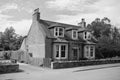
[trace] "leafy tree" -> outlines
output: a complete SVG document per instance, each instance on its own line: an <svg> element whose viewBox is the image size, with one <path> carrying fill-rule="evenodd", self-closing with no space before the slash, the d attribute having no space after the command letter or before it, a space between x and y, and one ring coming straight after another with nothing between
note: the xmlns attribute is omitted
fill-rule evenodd
<svg viewBox="0 0 120 80"><path fill-rule="evenodd" d="M8 28L6 28L4 32L3 31L1 39L2 47L4 50L15 50L19 49L20 46L22 42L23 38L23 37L18 35L17 33L16 35L14 28L12 27Z"/></svg>
<svg viewBox="0 0 120 80"><path fill-rule="evenodd" d="M104 23L104 19L100 20L99 18L96 18L92 23L87 26L89 28L93 30L94 31L93 34L97 39L103 35L109 36L109 35L111 32L111 25L109 24ZM107 18L106 17L105 20L108 19L108 21L111 21Z"/></svg>
<svg viewBox="0 0 120 80"><path fill-rule="evenodd" d="M97 52L96 56L99 58L104 58L109 57L120 56L120 34L117 28L116 27L112 27L112 25L110 23L110 19L106 17L104 17L104 18L100 20L99 18L96 18L92 23L87 26L89 29L93 30L93 34L96 38L97 40L98 38L98 43L96 45L96 54Z"/></svg>

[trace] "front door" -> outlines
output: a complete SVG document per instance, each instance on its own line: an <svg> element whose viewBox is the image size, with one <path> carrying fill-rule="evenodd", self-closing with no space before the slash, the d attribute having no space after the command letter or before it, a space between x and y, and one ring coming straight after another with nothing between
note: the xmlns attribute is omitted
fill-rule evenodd
<svg viewBox="0 0 120 80"><path fill-rule="evenodd" d="M73 56L73 60L77 60L79 55L78 54L78 48L73 48L72 50Z"/></svg>

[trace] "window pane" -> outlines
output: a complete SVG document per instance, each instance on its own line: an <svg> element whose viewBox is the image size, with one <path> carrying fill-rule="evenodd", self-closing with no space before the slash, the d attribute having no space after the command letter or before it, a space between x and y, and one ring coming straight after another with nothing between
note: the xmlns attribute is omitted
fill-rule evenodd
<svg viewBox="0 0 120 80"><path fill-rule="evenodd" d="M93 56L93 50L94 50L92 46L91 45L90 51L90 55Z"/></svg>
<svg viewBox="0 0 120 80"><path fill-rule="evenodd" d="M61 48L61 50L65 50L65 45L62 45Z"/></svg>
<svg viewBox="0 0 120 80"><path fill-rule="evenodd" d="M85 32L84 34L85 40L87 37L87 32Z"/></svg>
<svg viewBox="0 0 120 80"><path fill-rule="evenodd" d="M90 33L89 35L88 33L88 39L92 38L91 37Z"/></svg>
<svg viewBox="0 0 120 80"><path fill-rule="evenodd" d="M61 51L61 57L65 57L65 51Z"/></svg>
<svg viewBox="0 0 120 80"><path fill-rule="evenodd" d="M63 28L59 28L59 36L63 36Z"/></svg>
<svg viewBox="0 0 120 80"><path fill-rule="evenodd" d="M59 57L59 51L56 51L56 57Z"/></svg>
<svg viewBox="0 0 120 80"><path fill-rule="evenodd" d="M56 45L56 57L59 57L59 45Z"/></svg>
<svg viewBox="0 0 120 80"><path fill-rule="evenodd" d="M55 32L55 35L58 36L58 32Z"/></svg>
<svg viewBox="0 0 120 80"><path fill-rule="evenodd" d="M89 48L90 47L86 46L86 56L89 56Z"/></svg>
<svg viewBox="0 0 120 80"><path fill-rule="evenodd" d="M77 38L77 31L73 31L73 38Z"/></svg>
<svg viewBox="0 0 120 80"><path fill-rule="evenodd" d="M58 27L57 27L55 27L55 33L54 31L56 37L57 35L58 37L59 29Z"/></svg>
<svg viewBox="0 0 120 80"><path fill-rule="evenodd" d="M61 48L61 57L65 57L66 46L64 45L62 45Z"/></svg>
<svg viewBox="0 0 120 80"><path fill-rule="evenodd" d="M59 49L59 45L56 45L56 51L60 50Z"/></svg>

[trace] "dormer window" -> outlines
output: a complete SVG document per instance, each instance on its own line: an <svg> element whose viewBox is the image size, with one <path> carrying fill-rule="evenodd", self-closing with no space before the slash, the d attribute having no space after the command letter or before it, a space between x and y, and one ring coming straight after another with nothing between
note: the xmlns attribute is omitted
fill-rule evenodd
<svg viewBox="0 0 120 80"><path fill-rule="evenodd" d="M78 39L78 31L76 30L72 30L72 39Z"/></svg>
<svg viewBox="0 0 120 80"><path fill-rule="evenodd" d="M60 27L55 27L54 30L54 36L57 37L64 37L64 28Z"/></svg>
<svg viewBox="0 0 120 80"><path fill-rule="evenodd" d="M90 32L84 32L83 35L84 40L86 40L91 39L91 35Z"/></svg>

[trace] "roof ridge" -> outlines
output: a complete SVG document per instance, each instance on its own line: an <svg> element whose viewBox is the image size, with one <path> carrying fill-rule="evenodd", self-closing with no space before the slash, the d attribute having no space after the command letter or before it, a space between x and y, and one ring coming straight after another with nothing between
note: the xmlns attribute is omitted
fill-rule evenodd
<svg viewBox="0 0 120 80"><path fill-rule="evenodd" d="M56 24L66 25L71 26L80 27L82 26L75 25L64 23L52 21L41 19L39 20L45 21Z"/></svg>

